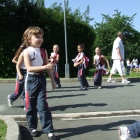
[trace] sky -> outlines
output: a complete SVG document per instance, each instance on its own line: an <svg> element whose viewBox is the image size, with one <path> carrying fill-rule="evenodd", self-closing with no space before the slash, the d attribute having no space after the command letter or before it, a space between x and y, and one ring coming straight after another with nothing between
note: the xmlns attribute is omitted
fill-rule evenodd
<svg viewBox="0 0 140 140"><path fill-rule="evenodd" d="M134 26L133 28L138 31L140 32L140 0L106 0L69 0L69 7L71 7L72 11L76 11L74 10L80 8L80 12L83 13L86 9L89 4L90 8L90 15L89 13L90 18L94 18L94 20L90 22L90 25L94 25L96 21L98 23L102 22L102 14L108 15L112 17L112 15L116 13L114 10L119 10L117 11L121 12L121 15L129 16L130 17L136 13L137 13L134 18L133 24ZM45 6L46 8L51 7L51 6L54 2L61 3L62 3L62 7L64 4L64 0L45 0Z"/></svg>

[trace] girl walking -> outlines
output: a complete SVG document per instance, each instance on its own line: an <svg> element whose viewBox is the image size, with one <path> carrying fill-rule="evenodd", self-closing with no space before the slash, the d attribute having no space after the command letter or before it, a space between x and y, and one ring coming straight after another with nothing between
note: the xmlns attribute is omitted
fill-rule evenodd
<svg viewBox="0 0 140 140"><path fill-rule="evenodd" d="M85 55L83 51L84 51L85 47L86 46L82 43L83 44L79 44L77 47L78 52L79 52L75 59L72 59L72 60L74 63L74 67L78 67L78 72L77 76L79 81L81 85L80 91L81 90L85 90L89 88L89 84L88 83L85 75L85 71L87 64L89 60Z"/></svg>
<svg viewBox="0 0 140 140"><path fill-rule="evenodd" d="M22 59L23 55L23 50L27 48L27 46L25 42L23 42L19 49L17 51L12 61L14 63L18 63L16 65L17 69L17 73L16 82L15 91L11 94L7 96L8 101L8 105L11 107L13 107L13 102L19 98L20 95L23 100L25 99L25 94L24 83L26 75L26 70L25 66L23 62L23 57ZM19 63L16 62L18 62L18 59L20 59Z"/></svg>
<svg viewBox="0 0 140 140"><path fill-rule="evenodd" d="M53 73L54 78L57 88L61 88L60 80L59 75L59 64L58 64L60 56L58 53L59 49L59 46L58 45L54 45L53 48L53 52L51 53L50 60L52 62L49 62L54 64L54 68Z"/></svg>
<svg viewBox="0 0 140 140"><path fill-rule="evenodd" d="M39 114L43 132L47 134L49 140L56 140L56 138L53 132L52 118L50 110L48 107L48 103L46 101L46 79L44 73L45 70L49 70L52 78L51 79L53 87L54 88L55 88L55 84L52 73L52 69L54 68L54 65L49 63L48 58L48 56L46 50L45 51L43 59L41 55L41 50L40 48L43 42L43 36L44 34L42 29L38 27L34 26L32 26L27 34L23 33L23 38L28 42L28 46L29 46L23 53L24 58L24 62L27 69L27 74L25 82L25 88L26 108L26 116L29 129L32 136L36 136L38 135L37 126L38 122L37 113Z"/></svg>
<svg viewBox="0 0 140 140"><path fill-rule="evenodd" d="M102 83L102 77L103 75L107 75L108 73L108 72L105 68L105 63L104 62L105 60L108 66L108 68L110 68L109 63L105 56L104 56L101 54L100 53L101 51L99 47L96 47L95 52L96 55L93 57L93 64L96 68L96 71L94 75L94 85L99 87L97 88L99 89L103 88L101 87Z"/></svg>

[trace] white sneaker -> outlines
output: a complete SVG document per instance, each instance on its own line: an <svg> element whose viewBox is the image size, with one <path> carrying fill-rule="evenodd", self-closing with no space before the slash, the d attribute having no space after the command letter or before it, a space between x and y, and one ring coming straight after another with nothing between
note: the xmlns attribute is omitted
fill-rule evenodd
<svg viewBox="0 0 140 140"><path fill-rule="evenodd" d="M116 81L112 79L109 78L107 81L109 83L115 83Z"/></svg>
<svg viewBox="0 0 140 140"><path fill-rule="evenodd" d="M125 125L124 127L119 127L118 130L119 135L120 139L121 140L129 140L130 138L130 134L128 133L128 129Z"/></svg>
<svg viewBox="0 0 140 140"><path fill-rule="evenodd" d="M98 89L101 89L103 87L99 86Z"/></svg>
<svg viewBox="0 0 140 140"><path fill-rule="evenodd" d="M125 79L123 79L122 82L122 84L129 84L131 82Z"/></svg>
<svg viewBox="0 0 140 140"><path fill-rule="evenodd" d="M7 96L8 101L8 105L11 107L13 107L13 102L11 102L10 97L10 95Z"/></svg>

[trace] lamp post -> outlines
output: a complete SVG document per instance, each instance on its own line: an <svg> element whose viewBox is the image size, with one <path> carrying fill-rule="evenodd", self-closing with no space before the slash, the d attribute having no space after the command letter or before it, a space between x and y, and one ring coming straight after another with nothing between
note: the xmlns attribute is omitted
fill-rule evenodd
<svg viewBox="0 0 140 140"><path fill-rule="evenodd" d="M67 48L67 38L66 25L66 11L65 4L65 0L64 1L64 26L65 40L65 52L66 58L65 71L65 78L70 78L69 71L68 57Z"/></svg>

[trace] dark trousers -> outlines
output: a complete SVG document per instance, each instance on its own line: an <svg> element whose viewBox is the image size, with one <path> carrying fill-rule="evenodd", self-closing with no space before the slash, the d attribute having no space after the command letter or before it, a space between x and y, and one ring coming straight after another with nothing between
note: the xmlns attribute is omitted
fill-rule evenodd
<svg viewBox="0 0 140 140"><path fill-rule="evenodd" d="M44 75L44 74L35 75L33 74L27 74L25 85L26 91L26 116L28 124L29 130L37 129L38 120L37 115L37 111L40 117L40 121L42 126L42 129L44 133L48 133L53 132L52 119L51 113L49 107L48 109L48 104L46 100L46 79Z"/></svg>
<svg viewBox="0 0 140 140"><path fill-rule="evenodd" d="M102 84L102 70L99 70L99 71L95 73L94 78L94 85L99 86L103 85Z"/></svg>
<svg viewBox="0 0 140 140"><path fill-rule="evenodd" d="M129 75L130 73L130 66L127 66L126 69L126 75Z"/></svg>
<svg viewBox="0 0 140 140"><path fill-rule="evenodd" d="M22 81L21 79L20 81L17 74L16 83L14 94L13 92L10 96L10 99L13 103L18 97L19 99L20 94L24 100L25 98L25 90L24 86L26 75L26 69L20 69L21 73L23 77Z"/></svg>
<svg viewBox="0 0 140 140"><path fill-rule="evenodd" d="M53 74L55 82L57 86L61 86L60 82L59 73L59 65L57 64L55 64Z"/></svg>
<svg viewBox="0 0 140 140"><path fill-rule="evenodd" d="M127 126L127 127L130 132L131 139L132 138L136 138L140 137L140 121L138 122L136 122L134 123L129 126Z"/></svg>
<svg viewBox="0 0 140 140"><path fill-rule="evenodd" d="M81 85L81 88L85 88L90 86L89 85L85 76L85 69L83 64L82 64L78 66L78 72L77 76L79 81Z"/></svg>

